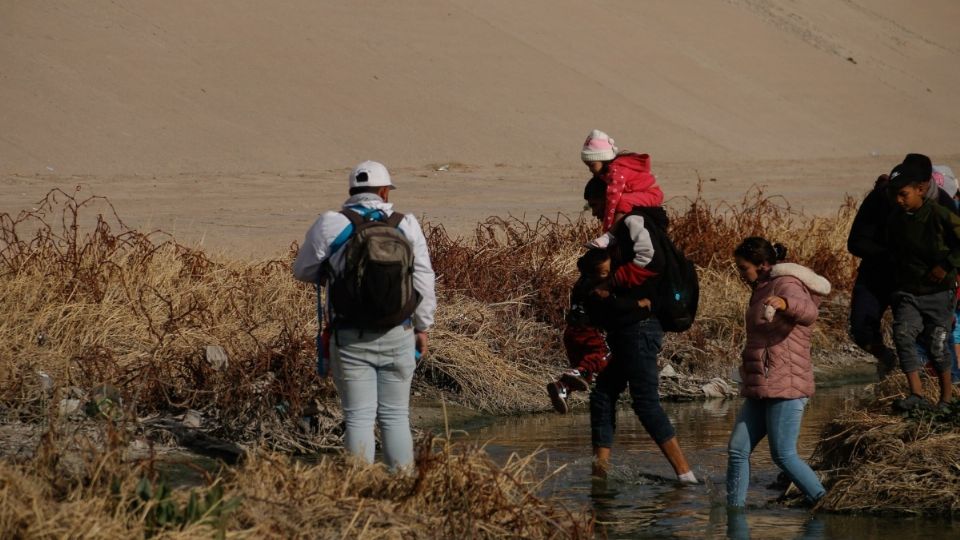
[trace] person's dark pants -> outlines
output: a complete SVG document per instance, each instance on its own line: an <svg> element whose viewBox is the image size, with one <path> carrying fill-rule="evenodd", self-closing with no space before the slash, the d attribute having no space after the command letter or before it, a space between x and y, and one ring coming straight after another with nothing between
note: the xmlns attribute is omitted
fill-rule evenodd
<svg viewBox="0 0 960 540"><path fill-rule="evenodd" d="M659 377L657 367L657 356L661 349L663 334L659 321L654 317L607 334L607 339L611 354L611 360L605 370L601 372L590 395L591 431L593 447L611 448L616 428L616 403L621 393L629 387L633 409L644 428L658 445L675 437L675 431L659 401Z"/></svg>
<svg viewBox="0 0 960 540"><path fill-rule="evenodd" d="M858 276L851 294L850 321L850 335L858 346L876 357L878 361L878 372L882 378L891 372L896 366L896 354L890 347L885 346L881 325L884 313L891 307L891 298L892 292L886 287L872 284Z"/></svg>

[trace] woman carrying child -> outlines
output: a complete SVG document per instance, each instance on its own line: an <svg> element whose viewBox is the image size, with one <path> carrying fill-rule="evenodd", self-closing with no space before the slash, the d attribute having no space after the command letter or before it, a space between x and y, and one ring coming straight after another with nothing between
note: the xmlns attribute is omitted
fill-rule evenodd
<svg viewBox="0 0 960 540"><path fill-rule="evenodd" d="M698 483L680 447L673 426L659 402L659 377L657 367L657 357L661 348L664 333L654 311L641 307L640 300L654 298L659 277L665 269L664 256L654 246L653 235L667 229L667 215L661 207L634 207L631 212L617 221L611 231L611 250L612 268L608 295L621 301L632 302L639 308L622 311L604 310L596 322L607 332L607 343L610 349L610 362L598 376L590 397L591 435L594 453L594 476L606 477L616 425L617 402L620 395L629 388L633 409L641 423L660 448L682 483ZM607 184L595 176L585 185L584 196L594 216L602 220L606 214Z"/></svg>
<svg viewBox="0 0 960 540"><path fill-rule="evenodd" d="M817 318L821 298L830 293L830 282L799 264L781 263L787 251L782 245L773 245L763 238L751 237L744 240L734 251L735 261L742 280L753 289L746 312L746 342L741 357L740 373L742 381L741 394L745 399L736 420L728 445L727 493L728 507L737 508L745 506L749 477L749 460L751 453L763 438L767 437L773 462L784 471L809 501L816 502L826 493L815 472L797 455L796 447L804 409L815 388L810 346L813 325Z"/></svg>

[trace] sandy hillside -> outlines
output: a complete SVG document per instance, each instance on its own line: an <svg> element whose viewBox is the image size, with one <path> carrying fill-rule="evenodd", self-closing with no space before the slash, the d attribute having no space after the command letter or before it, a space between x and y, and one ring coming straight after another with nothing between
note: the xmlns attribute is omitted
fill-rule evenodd
<svg viewBox="0 0 960 540"><path fill-rule="evenodd" d="M711 197L738 196L749 184L760 183L813 211L833 210L844 192L859 193L909 151L921 151L960 169L960 1L867 0L721 0L568 2L562 0L377 2L174 0L165 2L88 0L6 1L0 19L0 212L27 208L51 187L84 184L86 190L110 196L131 224L162 227L211 245L245 252L278 251L299 237L317 211L340 200L346 169L363 158L385 161L398 175L397 201L463 232L480 217L493 213L523 215L577 211L584 171L578 160L578 146L592 127L607 129L625 147L649 152L668 196L692 195L699 172Z"/></svg>

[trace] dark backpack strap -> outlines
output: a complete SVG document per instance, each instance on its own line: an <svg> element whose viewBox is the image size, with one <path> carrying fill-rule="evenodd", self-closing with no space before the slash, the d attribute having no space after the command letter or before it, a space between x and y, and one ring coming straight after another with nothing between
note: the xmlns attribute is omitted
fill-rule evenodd
<svg viewBox="0 0 960 540"><path fill-rule="evenodd" d="M353 226L355 230L364 223L364 216L354 210L350 208L345 208L339 212L347 218Z"/></svg>
<svg viewBox="0 0 960 540"><path fill-rule="evenodd" d="M405 215L395 211L392 215L385 220L385 223L392 228L398 228Z"/></svg>

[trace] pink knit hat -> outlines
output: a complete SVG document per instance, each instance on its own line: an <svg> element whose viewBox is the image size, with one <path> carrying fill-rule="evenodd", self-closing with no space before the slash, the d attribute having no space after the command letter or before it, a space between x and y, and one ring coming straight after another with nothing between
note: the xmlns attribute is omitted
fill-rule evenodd
<svg viewBox="0 0 960 540"><path fill-rule="evenodd" d="M584 162L597 161L608 161L613 160L616 156L618 149L615 145L615 141L608 135L602 131L594 129L588 136L584 143L581 153L581 157Z"/></svg>

